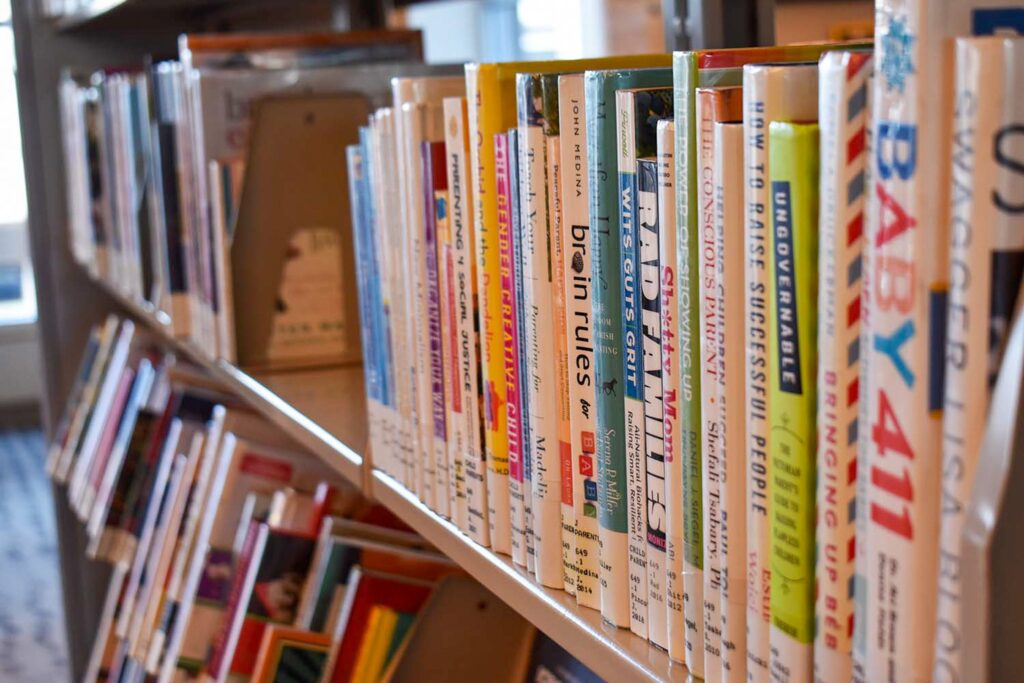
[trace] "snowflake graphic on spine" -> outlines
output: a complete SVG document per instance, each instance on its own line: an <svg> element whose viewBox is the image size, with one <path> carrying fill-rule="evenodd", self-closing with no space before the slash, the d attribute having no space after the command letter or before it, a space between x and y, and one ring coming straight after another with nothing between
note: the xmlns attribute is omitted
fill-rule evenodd
<svg viewBox="0 0 1024 683"><path fill-rule="evenodd" d="M885 80L887 90L903 93L906 83L906 77L915 72L911 50L916 39L908 30L906 19L893 17L888 24L886 32L881 38L881 48L883 56L880 65L880 69Z"/></svg>

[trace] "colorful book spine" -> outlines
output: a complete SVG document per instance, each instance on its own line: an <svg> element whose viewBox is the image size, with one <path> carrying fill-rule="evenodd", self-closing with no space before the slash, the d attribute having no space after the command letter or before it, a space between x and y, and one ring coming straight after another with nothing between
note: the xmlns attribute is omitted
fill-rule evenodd
<svg viewBox="0 0 1024 683"><path fill-rule="evenodd" d="M465 447L461 452L466 499L466 531L474 541L485 546L489 545L486 460L484 454L481 382L479 313L473 228L473 217L468 166L469 144L467 133L467 110L465 98L446 98L444 104L446 139L446 150L448 157L449 206L452 237L455 250L455 307L457 360L456 382L460 385L466 438Z"/></svg>
<svg viewBox="0 0 1024 683"><path fill-rule="evenodd" d="M507 131L509 149L508 156L512 234L514 280L513 287L515 303L514 315L519 347L518 358L519 386L518 393L519 406L516 414L520 422L519 429L523 468L522 495L525 521L522 528L523 544L525 551L525 565L530 573L536 572L532 513L533 501L532 487L533 473L533 445L531 425L529 382L530 371L526 346L526 328L527 324L524 249L524 214L521 209L521 199L529 191L523 187L523 178L520 172L519 151L520 147L518 129L514 127Z"/></svg>
<svg viewBox="0 0 1024 683"><path fill-rule="evenodd" d="M513 218L510 204L512 189L509 176L508 142L507 133L494 135L496 182L496 190L498 197L498 246L500 250L501 302L500 312L502 324L504 374L502 383L505 388L504 402L508 410L506 439L508 458L508 487L510 506L510 551L514 561L522 566L526 566L525 528L525 510L523 496L524 465L522 456L520 403L519 343L516 319Z"/></svg>
<svg viewBox="0 0 1024 683"><path fill-rule="evenodd" d="M817 590L815 611L817 624L814 646L815 680L826 680L831 676L851 680L856 546L856 513L861 315L861 272L866 193L868 102L869 75L873 66L870 52L835 52L824 55L819 65L819 124L821 128L818 318L817 499Z"/></svg>
<svg viewBox="0 0 1024 683"><path fill-rule="evenodd" d="M972 0L909 3L879 0L875 11L876 59L880 76L873 81L874 211L867 249L874 289L870 312L871 342L865 350L870 365L866 390L870 419L867 499L867 623L866 680L924 681L933 676L936 629L934 602L937 593L942 474L941 441L948 278L948 203L936 200L949 192L952 77L948 70L950 37L1007 30L1021 32L1024 18L1018 3L984 3Z"/></svg>
<svg viewBox="0 0 1024 683"><path fill-rule="evenodd" d="M695 304L699 312L698 354L701 377L700 385L702 525L704 573L703 577L704 671L705 681L721 681L721 506L722 446L718 390L720 369L718 342L721 311L717 264L714 173L714 125L716 108L722 92L713 88L698 89L695 111L696 119L697 176L703 179L698 186L697 202L698 228L694 238L699 248L697 300Z"/></svg>
<svg viewBox="0 0 1024 683"><path fill-rule="evenodd" d="M451 518L455 496L450 494L456 489L451 481L448 417L450 382L447 378L449 362L450 339L446 338L447 326L445 316L449 299L447 288L447 274L446 243L440 236L448 232L447 191L447 175L445 171L445 153L444 142L422 142L422 171L425 217L426 281L430 342L431 371L432 419L435 447L435 497L436 509L443 516Z"/></svg>
<svg viewBox="0 0 1024 683"><path fill-rule="evenodd" d="M740 102L731 121L717 117L713 130L716 252L716 273L719 293L718 350L718 401L720 426L721 478L721 583L720 606L722 637L722 680L745 680L747 668L746 625L746 519L747 515L746 480L746 431L745 416L744 347L742 343L743 313L745 300L743 234L744 196L742 183L744 152Z"/></svg>
<svg viewBox="0 0 1024 683"><path fill-rule="evenodd" d="M540 77L547 164L547 190L549 221L548 238L552 284L553 320L555 344L558 430L559 490L563 589L570 595L575 595L577 586L576 533L575 513L573 507L573 481L569 405L569 358L567 324L565 241L562 201L562 162L560 153L559 78L558 74L547 74Z"/></svg>
<svg viewBox="0 0 1024 683"><path fill-rule="evenodd" d="M1011 138L1024 130L1024 100L1019 79L1024 70L1024 49L1019 38L957 39L951 146L950 262L943 426L942 504L940 522L940 556L934 674L937 679L964 680L963 640L977 635L963 632L962 603L970 598L970 588L961 582L961 539L988 419L990 402L1019 295L1024 264L1024 212L1020 201L1021 165L1013 160Z"/></svg>
<svg viewBox="0 0 1024 683"><path fill-rule="evenodd" d="M554 319L554 295L548 195L547 157L540 75L520 74L517 78L520 193L520 207L522 238L524 337L521 349L527 363L527 373L523 383L528 397L531 469L531 528L526 531L533 534L537 580L543 585L560 589L563 585L561 531L561 466L559 445L558 364Z"/></svg>
<svg viewBox="0 0 1024 683"><path fill-rule="evenodd" d="M659 243L661 310L662 378L663 393L662 406L664 439L666 546L666 594L668 652L673 661L684 662L686 658L686 626L684 615L683 560L684 556L683 525L684 520L682 450L680 419L683 401L693 400L681 383L678 335L679 290L675 257L678 239L675 210L675 125L673 121L659 121L657 131Z"/></svg>
<svg viewBox="0 0 1024 683"><path fill-rule="evenodd" d="M596 609L600 607L598 516L598 481L596 465L595 413L596 405L594 365L595 359L595 340L593 332L592 248L588 201L588 168L583 74L559 76L560 159L564 177L562 188L563 255L565 278L567 344L569 357L569 403L572 497L575 516L576 586L577 604Z"/></svg>
<svg viewBox="0 0 1024 683"><path fill-rule="evenodd" d="M504 129L502 113L492 100L500 97L501 89L496 68L483 65L467 65L466 76L473 208L475 255L480 314L480 342L483 385L488 514L491 548L498 553L511 554L509 483L510 464L507 426L506 348L511 342L503 310L513 302L505 302L504 279L512 273L508 196L495 181L498 170L495 155L498 150L507 151L507 141L503 146L494 136ZM501 212L505 218L498 224Z"/></svg>
<svg viewBox="0 0 1024 683"><path fill-rule="evenodd" d="M628 522L628 554L630 606L630 630L641 638L648 638L648 609L646 515L646 483L644 387L644 363L641 315L642 311L638 262L637 184L636 115L638 93L632 90L618 90L615 95L615 127L617 135L618 201L620 234L623 377L625 446Z"/></svg>
<svg viewBox="0 0 1024 683"><path fill-rule="evenodd" d="M630 623L628 548L627 471L625 457L622 339L621 231L615 199L618 195L614 94L616 90L631 87L663 87L672 80L669 69L644 69L628 71L588 71L585 76L585 92L589 174L589 210L593 252L592 269L594 325L596 339L595 390L597 401L597 467L599 482L599 514L601 609L604 619L620 627Z"/></svg>
<svg viewBox="0 0 1024 683"><path fill-rule="evenodd" d="M772 441L769 514L771 533L772 582L771 593L771 674L784 680L809 681L812 677L813 663L815 564L814 532L815 528L816 370L817 299L819 130L817 124L774 121L769 124L769 178L771 194L772 240L770 318L771 375L769 420Z"/></svg>
<svg viewBox="0 0 1024 683"><path fill-rule="evenodd" d="M641 303L641 319L644 378L644 424L645 448L644 455L646 475L644 488L645 534L647 568L648 639L659 647L668 650L667 564L666 471L664 440L664 393L662 343L659 187L659 162L656 156L656 125L650 129L649 149L644 149L645 155L637 160L637 262ZM671 107L671 91L667 89L665 101Z"/></svg>

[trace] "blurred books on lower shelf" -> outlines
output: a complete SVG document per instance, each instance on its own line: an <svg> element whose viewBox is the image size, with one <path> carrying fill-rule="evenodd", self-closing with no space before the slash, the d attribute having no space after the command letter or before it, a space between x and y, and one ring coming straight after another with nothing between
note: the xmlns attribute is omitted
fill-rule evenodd
<svg viewBox="0 0 1024 683"><path fill-rule="evenodd" d="M466 609L497 602L457 566L337 474L327 464L287 439L200 371L160 349L158 336L114 315L93 330L84 349L76 385L50 449L48 468L85 526L89 557L111 563L113 570L85 681L194 680L380 681L395 664L422 611L438 594L451 596L448 581L468 583L479 595ZM512 621L527 635L534 629L507 607L507 614L490 625L496 629ZM451 604L435 616L435 627L450 633Z"/></svg>

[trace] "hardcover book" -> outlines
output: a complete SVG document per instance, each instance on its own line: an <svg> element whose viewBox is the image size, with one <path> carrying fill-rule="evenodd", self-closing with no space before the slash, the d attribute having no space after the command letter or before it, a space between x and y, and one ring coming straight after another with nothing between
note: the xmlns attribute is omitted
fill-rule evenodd
<svg viewBox="0 0 1024 683"><path fill-rule="evenodd" d="M650 287L658 288L658 277L650 283L649 273L657 268L657 204L651 183L657 178L648 174L643 208L640 195L638 159L652 156L655 151L656 121L672 116L672 92L669 88L621 89L616 92L616 116L621 254L625 438L629 508L629 566L631 602L630 625L634 633L665 648L664 601L664 531L656 508L664 498L661 403L660 306L658 291L648 297ZM651 619L657 622L656 633L650 634ZM644 263L644 250L653 263ZM652 511L656 515L652 525L648 516ZM649 578L654 578L654 585L649 587ZM651 326L656 313L658 322Z"/></svg>
<svg viewBox="0 0 1024 683"><path fill-rule="evenodd" d="M863 539L857 532L864 516L857 513L856 502L861 482L857 474L867 469L859 460L860 354L862 284L861 271L867 189L869 88L873 64L871 52L836 52L824 55L819 65L819 121L821 136L818 305L817 518L816 545L818 549L814 667L816 679L832 674L848 680L852 677L852 650L854 630L864 626L855 622L854 594L864 585L856 576L857 555L862 555Z"/></svg>
<svg viewBox="0 0 1024 683"><path fill-rule="evenodd" d="M746 444L744 365L744 347L740 342L745 298L743 234L744 204L742 174L744 162L742 107L741 103L732 113L735 118L716 116L712 137L714 150L713 177L715 192L715 274L719 292L719 312L717 350L718 362L717 387L720 428L721 478L720 482L721 512L720 556L721 576L720 609L722 633L722 675L724 680L746 677L747 665L746 629L747 615L746 573L747 569L746 528L748 506L746 494Z"/></svg>
<svg viewBox="0 0 1024 683"><path fill-rule="evenodd" d="M817 295L819 132L817 123L792 123L775 120L769 124L769 178L771 194L772 257L770 263L769 329L771 374L769 420L772 443L769 488L770 549L773 569L771 580L771 675L800 680L810 680L813 668L815 565L815 473L817 390Z"/></svg>
<svg viewBox="0 0 1024 683"><path fill-rule="evenodd" d="M543 586L563 588L561 528L561 468L559 443L558 364L554 317L554 276L547 174L548 168L541 76L520 73L517 77L518 121L519 212L520 220L524 335L520 339L520 352L526 359L526 375L521 377L522 391L528 396L531 517L528 533L533 535L537 579Z"/></svg>
<svg viewBox="0 0 1024 683"><path fill-rule="evenodd" d="M959 572L944 571L946 567L960 565L964 523L980 458L985 454L983 438L992 408L991 399L1015 311L1019 307L1024 260L1024 215L1020 210L1020 172L1010 162L1011 137L1024 121L1024 100L1019 83L1024 64L1024 49L1019 38L988 37L957 40L952 130L949 232L950 258L942 450L942 504L940 520L937 620L940 634L936 636L934 676L958 676L964 680L964 641L981 635L966 630L962 605L974 589Z"/></svg>
<svg viewBox="0 0 1024 683"><path fill-rule="evenodd" d="M678 239L675 205L675 140L674 121L660 121L657 129L659 249L661 276L661 329L663 397L662 401L665 473L666 582L665 588L667 619L666 628L669 654L673 661L685 663L687 638L684 614L683 536L684 510L681 425L680 420L683 401L695 400L691 387L681 382L680 355L677 320L679 309L679 281L675 257Z"/></svg>
<svg viewBox="0 0 1024 683"><path fill-rule="evenodd" d="M715 122L737 120L742 104L742 89L735 87L707 87L696 90L696 140L698 152L696 169L700 177L711 180L699 184L698 203L698 231L693 237L699 244L698 299L700 379L702 528L704 570L703 578L704 674L708 680L723 680L722 637L722 579L725 556L722 550L723 479L726 462L722 432L721 395L723 362L720 353L719 338L723 322L722 285L719 277L716 217L717 196L715 181Z"/></svg>
<svg viewBox="0 0 1024 683"><path fill-rule="evenodd" d="M588 173L583 74L558 76L560 136L560 159L562 182L563 268L565 277L567 351L569 355L569 406L572 501L574 509L576 566L576 596L578 604L595 609L600 607L598 517L598 492L596 462L596 443L593 315L592 308L592 253L588 201Z"/></svg>
<svg viewBox="0 0 1024 683"><path fill-rule="evenodd" d="M559 105L559 75L549 74L541 77L541 96L544 115L544 129L547 163L547 192L550 228L548 235L553 296L553 322L555 343L559 465L560 469L559 490L563 589L571 595L575 595L578 582L575 512L573 508L573 467L571 446L569 404L569 353L568 349L565 229L562 198L563 170L561 155L561 127Z"/></svg>
<svg viewBox="0 0 1024 683"><path fill-rule="evenodd" d="M487 499L487 465L484 448L483 401L481 373L479 301L476 272L477 268L473 229L473 207L470 190L469 149L466 99L445 97L444 106L446 137L445 142L448 159L449 207L455 253L456 325L457 370L456 377L462 396L462 419L464 423L465 445L456 456L463 460L462 468L466 494L466 531L474 541L486 547L490 542Z"/></svg>

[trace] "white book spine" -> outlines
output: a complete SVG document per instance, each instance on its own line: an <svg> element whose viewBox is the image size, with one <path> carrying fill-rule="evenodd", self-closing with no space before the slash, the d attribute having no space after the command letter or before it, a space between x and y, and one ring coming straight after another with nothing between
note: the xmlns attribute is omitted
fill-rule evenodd
<svg viewBox="0 0 1024 683"><path fill-rule="evenodd" d="M562 193L566 304L566 320L569 367L570 446L572 457L572 497L575 514L577 578L576 595L578 604L595 609L600 607L598 523L597 518L597 486L595 425L594 351L591 282L591 262L592 242L589 225L587 149L583 75L559 77L559 101L561 166L564 176Z"/></svg>
<svg viewBox="0 0 1024 683"><path fill-rule="evenodd" d="M816 545L818 549L816 608L817 626L814 647L815 680L824 683L835 678L851 680L854 592L859 394L863 227L866 204L867 140L869 75L873 67L869 51L860 53L836 52L826 54L819 64L819 123L821 132L818 307L817 508Z"/></svg>
<svg viewBox="0 0 1024 683"><path fill-rule="evenodd" d="M702 493L704 560L703 587L704 623L704 674L707 681L721 681L721 561L720 557L721 529L721 426L718 392L719 363L718 359L719 295L716 271L716 242L713 175L714 171L713 114L710 93L698 91L696 106L696 141L698 177L707 181L698 183L698 243L700 256L698 278L700 328L698 337L701 373L702 467Z"/></svg>
<svg viewBox="0 0 1024 683"><path fill-rule="evenodd" d="M962 605L974 587L961 585L961 538L988 418L990 399L1017 301L1024 261L1024 219L1019 198L1024 195L1024 181L1020 172L1020 132L1024 119L1024 97L1019 82L1024 69L1024 51L1018 39L958 39L956 46L956 70L951 138L952 172L950 194L950 263L943 427L942 504L940 522L940 550L934 676L936 680L963 680L963 641L976 635L963 632Z"/></svg>
<svg viewBox="0 0 1024 683"><path fill-rule="evenodd" d="M479 545L489 545L486 467L483 452L482 400L480 378L479 316L476 283L472 205L468 167L468 144L466 124L466 103L464 98L446 98L444 102L446 141L452 236L455 249L455 274L457 361L458 367L456 379L461 388L463 400L463 415L466 447L460 454L466 494L466 531Z"/></svg>
<svg viewBox="0 0 1024 683"><path fill-rule="evenodd" d="M745 302L743 217L744 213L743 177L744 142L742 123L716 122L714 128L714 165L715 217L719 319L718 332L718 391L721 446L721 574L722 680L745 680L747 668L746 627L746 520L747 512L746 479L747 470L746 451L743 316Z"/></svg>
<svg viewBox="0 0 1024 683"><path fill-rule="evenodd" d="M520 93L519 132L520 213L521 217L525 329L525 339L519 352L526 354L527 372L521 391L528 392L532 469L532 529L526 530L533 535L537 579L544 586L559 588L563 587L561 531L561 472L556 374L557 370L556 341L553 311L553 275L547 190L547 152L543 128L533 115L538 98L527 97L524 89L540 89L536 76L520 76L516 85Z"/></svg>
<svg viewBox="0 0 1024 683"><path fill-rule="evenodd" d="M637 266L636 173L634 97L631 91L617 91L616 96L616 124L622 273L622 323L624 375L625 443L627 473L630 631L643 638L648 638L648 599L646 549L646 468L643 391L642 341L640 332Z"/></svg>
<svg viewBox="0 0 1024 683"><path fill-rule="evenodd" d="M664 367L662 349L662 313L659 204L659 159L649 156L637 160L637 210L636 219L639 291L641 304L640 325L642 330L645 467L644 493L648 623L648 639L660 648L668 649L668 638L666 594L667 571L666 473L664 427Z"/></svg>
<svg viewBox="0 0 1024 683"><path fill-rule="evenodd" d="M684 562L682 437L680 419L680 402L686 399L681 383L679 345L676 331L678 327L679 293L675 263L678 236L675 212L675 160L674 121L663 121L658 124L657 138L659 187L660 196L658 204L660 231L662 361L664 454L665 464L666 566L666 599L668 652L673 661L685 662L686 626L684 616L684 601L683 568Z"/></svg>
<svg viewBox="0 0 1024 683"><path fill-rule="evenodd" d="M768 382L769 371L768 352L768 257L770 249L767 168L767 122L765 118L765 81L758 72L748 67L744 69L744 134L745 144L744 187L746 208L744 225L745 283L744 322L745 363L745 422L747 433L747 470L746 481L748 506L746 551L747 555L747 680L751 683L766 683L769 679L770 564L769 559L768 480L769 473Z"/></svg>

